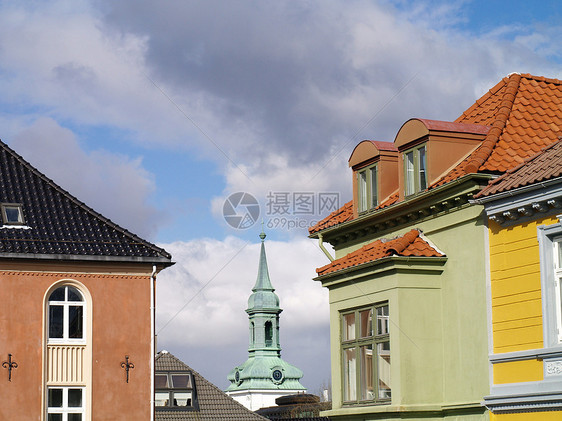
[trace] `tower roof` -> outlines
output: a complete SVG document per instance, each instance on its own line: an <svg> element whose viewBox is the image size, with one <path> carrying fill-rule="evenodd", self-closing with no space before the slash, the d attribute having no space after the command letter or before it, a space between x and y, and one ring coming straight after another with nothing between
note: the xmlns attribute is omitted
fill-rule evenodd
<svg viewBox="0 0 562 421"><path fill-rule="evenodd" d="M248 313L255 312L262 310L271 310L281 312L279 305L279 299L272 285L270 280L264 242L266 235L262 230L259 236L261 240L261 246L257 278L251 294L248 300Z"/></svg>

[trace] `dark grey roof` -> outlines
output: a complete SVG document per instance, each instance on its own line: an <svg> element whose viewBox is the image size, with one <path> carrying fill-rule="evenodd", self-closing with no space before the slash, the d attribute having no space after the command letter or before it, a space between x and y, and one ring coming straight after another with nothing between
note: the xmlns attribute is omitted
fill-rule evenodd
<svg viewBox="0 0 562 421"><path fill-rule="evenodd" d="M158 421L227 421L265 421L267 419L251 411L227 395L217 387L169 352L163 351L156 355L155 371L174 371L187 370L192 372L195 383L195 388L197 395L199 411L155 411L155 420Z"/></svg>
<svg viewBox="0 0 562 421"><path fill-rule="evenodd" d="M21 204L25 224L29 229L0 226L0 257L19 258L35 258L52 259L137 261L155 263L171 264L171 255L164 250L144 240L113 222L78 200L32 166L4 143L0 141L0 203L8 203Z"/></svg>

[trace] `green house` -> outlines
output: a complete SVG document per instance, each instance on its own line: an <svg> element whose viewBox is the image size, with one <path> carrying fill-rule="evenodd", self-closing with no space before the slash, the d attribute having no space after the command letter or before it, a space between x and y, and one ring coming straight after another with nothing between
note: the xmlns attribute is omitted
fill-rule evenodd
<svg viewBox="0 0 562 421"><path fill-rule="evenodd" d="M504 78L454 121L412 119L403 124L392 143L367 140L359 143L348 160L352 174L353 200L312 227L309 232L330 259L330 263L318 269L316 280L329 290L331 338L332 410L322 413L335 420L409 419L414 420L481 420L490 418L483 400L490 393L489 338L489 274L488 229L482 206L472 201L473 196L493 178L515 167L544 147L557 140L561 130L559 106L562 93L562 81L514 73ZM334 248L335 257L325 248L327 242Z"/></svg>

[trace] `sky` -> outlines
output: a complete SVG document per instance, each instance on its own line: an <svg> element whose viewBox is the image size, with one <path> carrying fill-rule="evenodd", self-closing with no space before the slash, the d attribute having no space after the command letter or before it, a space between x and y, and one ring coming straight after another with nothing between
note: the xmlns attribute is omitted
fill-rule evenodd
<svg viewBox="0 0 562 421"><path fill-rule="evenodd" d="M226 389L228 372L247 359L248 334L247 301L257 276L260 232L263 226L271 280L281 300L281 357L304 371L302 382L313 394L330 384L328 294L314 278L316 268L329 263L315 241L307 238L308 227L351 199L351 173L346 163L355 145L364 139L392 141L402 124L413 117L452 121L509 72L520 72L562 79L561 8L558 1L486 1L250 0L220 1L59 0L18 2L0 1L0 138L62 187L115 222L172 253L175 265L159 274L157 285L157 318L158 348L168 350L221 388Z"/></svg>

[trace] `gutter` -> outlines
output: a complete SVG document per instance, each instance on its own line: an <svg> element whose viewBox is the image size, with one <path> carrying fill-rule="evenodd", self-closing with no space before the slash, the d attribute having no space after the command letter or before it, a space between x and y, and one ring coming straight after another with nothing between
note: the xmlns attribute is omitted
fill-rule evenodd
<svg viewBox="0 0 562 421"><path fill-rule="evenodd" d="M155 291L156 273L157 269L156 265L153 265L152 273L150 277L150 314L151 334L150 357L150 365L149 363L151 377L150 382L150 391L151 395L150 400L150 421L154 421L154 408L155 402L154 398L155 390L154 378L155 366L155 301Z"/></svg>
<svg viewBox="0 0 562 421"><path fill-rule="evenodd" d="M328 250L325 247L323 241L323 236L320 232L318 235L318 244L320 248L328 258L331 262L334 261L334 257L332 257Z"/></svg>
<svg viewBox="0 0 562 421"><path fill-rule="evenodd" d="M494 194L488 196L480 197L470 201L479 204L484 204L491 201L500 200L503 198L507 198L518 195L528 192L543 188L543 189L556 184L562 183L562 177L557 177L559 178L552 179L542 182L536 183L522 187Z"/></svg>

